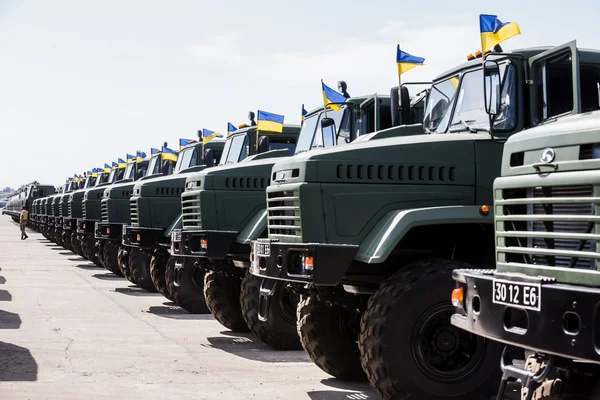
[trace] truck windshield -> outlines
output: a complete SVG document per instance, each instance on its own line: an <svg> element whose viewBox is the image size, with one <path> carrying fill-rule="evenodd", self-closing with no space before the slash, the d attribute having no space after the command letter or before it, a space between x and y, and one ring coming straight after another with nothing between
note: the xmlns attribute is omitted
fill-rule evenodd
<svg viewBox="0 0 600 400"><path fill-rule="evenodd" d="M112 169L111 171L108 180L106 181L112 183L116 181L118 170L116 169Z"/></svg>
<svg viewBox="0 0 600 400"><path fill-rule="evenodd" d="M229 164L236 163L244 159L248 154L248 150L249 145L248 136L245 134L232 137L226 144L223 153L224 157L221 157L221 161L219 165L225 165Z"/></svg>
<svg viewBox="0 0 600 400"><path fill-rule="evenodd" d="M141 163L136 163L135 180L139 179L142 177L146 176L150 170L148 168L148 163L146 162L139 162Z"/></svg>
<svg viewBox="0 0 600 400"><path fill-rule="evenodd" d="M180 153L176 164L174 174L184 169L186 169L196 165L197 156L196 147L195 145L194 147L182 150Z"/></svg>
<svg viewBox="0 0 600 400"><path fill-rule="evenodd" d="M425 114L424 125L429 133L445 133L449 127L451 132L467 131L466 132L489 131L489 117L485 110L484 100L483 73L482 68L464 73L460 78L460 84L457 76L448 79L433 86ZM516 111L516 88L515 84L516 70L513 64L502 63L500 67L500 74L502 81L500 112L496 117L494 123L494 130L510 130L514 128Z"/></svg>
<svg viewBox="0 0 600 400"><path fill-rule="evenodd" d="M149 164L148 169L147 176L158 174L162 173L161 172L160 156L153 156L150 161Z"/></svg>
<svg viewBox="0 0 600 400"><path fill-rule="evenodd" d="M127 164L124 175L124 179L134 179L134 164L132 163L128 163L130 164Z"/></svg>
<svg viewBox="0 0 600 400"><path fill-rule="evenodd" d="M335 138L320 129L320 122L326 113L321 112L312 115L304 120L301 129L296 147L295 155L318 147L328 147L336 144L338 138ZM338 132L343 116L346 111L346 107L338 111L328 110L327 115L328 118L332 118L335 122L335 131Z"/></svg>

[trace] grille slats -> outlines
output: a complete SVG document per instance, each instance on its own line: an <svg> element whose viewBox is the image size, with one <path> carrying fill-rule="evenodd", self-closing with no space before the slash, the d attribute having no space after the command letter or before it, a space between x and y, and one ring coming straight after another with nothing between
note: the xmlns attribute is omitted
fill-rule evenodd
<svg viewBox="0 0 600 400"><path fill-rule="evenodd" d="M68 204L68 216L72 218L73 214L72 216L72 201L69 201Z"/></svg>
<svg viewBox="0 0 600 400"><path fill-rule="evenodd" d="M574 185L570 186L506 189L501 191L503 198L497 200L499 214L495 220L499 222L497 233L499 263L529 264L553 267L572 268L591 270L597 270L600 254L596 251L600 236L596 227L600 222L600 216L596 215L596 208L600 202L600 197L594 197L593 187L589 185Z"/></svg>
<svg viewBox="0 0 600 400"><path fill-rule="evenodd" d="M198 192L184 192L182 195L182 225L183 229L201 228L201 215L200 200L200 196Z"/></svg>
<svg viewBox="0 0 600 400"><path fill-rule="evenodd" d="M108 214L107 203L106 201L102 201L101 204L101 218L102 222L108 222Z"/></svg>
<svg viewBox="0 0 600 400"><path fill-rule="evenodd" d="M139 225L139 220L138 209L137 198L133 198L130 200L130 204L131 224L134 225Z"/></svg>
<svg viewBox="0 0 600 400"><path fill-rule="evenodd" d="M268 193L267 199L268 221L268 225L269 235L277 235L298 238L302 238L302 233L300 221L300 212L298 191L280 191Z"/></svg>

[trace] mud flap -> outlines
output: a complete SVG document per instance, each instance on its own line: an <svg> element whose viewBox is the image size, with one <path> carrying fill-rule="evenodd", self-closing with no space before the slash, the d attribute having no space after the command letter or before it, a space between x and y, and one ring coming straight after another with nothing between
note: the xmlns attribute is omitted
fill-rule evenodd
<svg viewBox="0 0 600 400"><path fill-rule="evenodd" d="M272 295L274 294L275 288L277 281L273 279L263 279L260 289L259 293L258 312L258 319L266 323L271 303Z"/></svg>

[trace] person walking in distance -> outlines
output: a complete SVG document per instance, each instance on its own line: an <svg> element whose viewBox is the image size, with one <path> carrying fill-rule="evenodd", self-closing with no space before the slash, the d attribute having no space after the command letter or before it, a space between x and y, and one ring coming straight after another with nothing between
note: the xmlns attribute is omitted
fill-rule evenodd
<svg viewBox="0 0 600 400"><path fill-rule="evenodd" d="M27 224L28 216L28 211L27 211L25 206L23 206L20 215L20 224L21 236L21 240L27 239L28 237L25 230Z"/></svg>

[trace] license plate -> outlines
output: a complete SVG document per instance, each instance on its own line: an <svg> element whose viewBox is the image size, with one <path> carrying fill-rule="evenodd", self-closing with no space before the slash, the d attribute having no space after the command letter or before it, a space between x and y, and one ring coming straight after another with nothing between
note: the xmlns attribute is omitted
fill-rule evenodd
<svg viewBox="0 0 600 400"><path fill-rule="evenodd" d="M255 243L255 253L257 256L268 257L270 256L270 244L268 243Z"/></svg>
<svg viewBox="0 0 600 400"><path fill-rule="evenodd" d="M181 231L175 231L173 232L172 233L172 241L175 242L180 242L181 240Z"/></svg>
<svg viewBox="0 0 600 400"><path fill-rule="evenodd" d="M541 284L533 284L493 279L493 303L496 303L526 309L537 311L541 310Z"/></svg>

